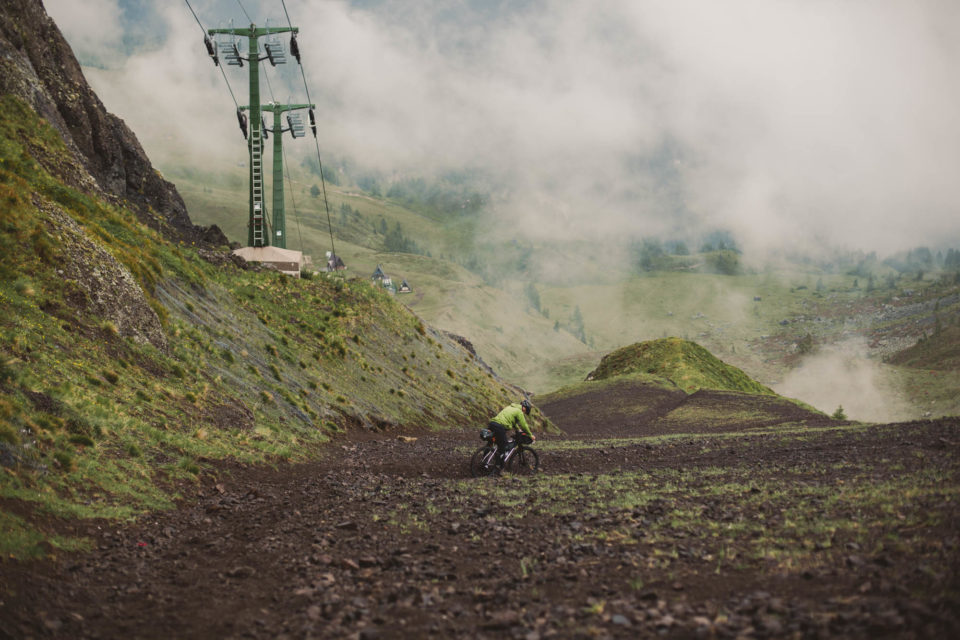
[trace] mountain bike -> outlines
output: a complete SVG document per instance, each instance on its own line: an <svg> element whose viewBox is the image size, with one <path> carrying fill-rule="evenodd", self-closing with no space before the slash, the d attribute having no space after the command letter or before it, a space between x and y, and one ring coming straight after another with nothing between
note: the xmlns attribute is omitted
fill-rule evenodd
<svg viewBox="0 0 960 640"><path fill-rule="evenodd" d="M503 469L515 475L532 475L539 469L539 456L537 452L528 446L533 441L531 437L519 430L514 431L512 442L508 442L508 449L502 467L498 463L498 456L499 450L494 440L493 432L485 428L480 431L480 437L486 442L473 455L470 462L470 470L473 477L489 476L498 475Z"/></svg>

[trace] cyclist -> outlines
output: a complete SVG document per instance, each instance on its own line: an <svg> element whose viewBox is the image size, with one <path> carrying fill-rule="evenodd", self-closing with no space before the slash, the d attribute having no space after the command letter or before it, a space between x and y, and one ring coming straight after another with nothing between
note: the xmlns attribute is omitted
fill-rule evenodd
<svg viewBox="0 0 960 640"><path fill-rule="evenodd" d="M519 403L512 403L499 412L488 424L488 428L492 431L499 450L498 461L499 466L503 466L503 459L507 451L507 442L506 429L511 428L522 430L534 440L536 439L525 419L525 414L529 415L531 408L531 404L526 398Z"/></svg>

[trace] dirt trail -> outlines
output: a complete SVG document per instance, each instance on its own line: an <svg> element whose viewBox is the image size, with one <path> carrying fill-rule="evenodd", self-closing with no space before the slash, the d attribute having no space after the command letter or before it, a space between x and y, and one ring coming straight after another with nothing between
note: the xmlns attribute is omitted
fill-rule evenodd
<svg viewBox="0 0 960 640"><path fill-rule="evenodd" d="M776 517L769 503L658 497L636 506L598 510L587 500L560 505L539 490L539 478L468 479L468 452L480 442L472 431L422 435L410 443L387 434L334 444L322 461L276 469L226 467L220 479L203 481L188 504L127 527L99 525L94 552L38 563L0 565L0 638L221 638L562 637L875 637L945 637L958 634L957 519L955 504L924 504L934 515L918 549L894 547L881 551L836 538L834 564L796 568L762 561L723 564L704 531L670 523L677 509L698 509L703 522L745 522L764 514L772 528ZM837 472L792 481L830 484L844 481L843 460L884 459L890 474L937 468L955 489L960 428L956 420L893 426L871 437L830 434L798 440L760 434L746 438L682 438L666 444L607 446L584 433L591 447L565 448L574 438L541 438L543 473L582 483L582 494L599 485L597 473L638 471L654 478L684 470L712 469L711 473L795 473L809 462ZM520 496L516 505L490 497L496 495Z"/></svg>

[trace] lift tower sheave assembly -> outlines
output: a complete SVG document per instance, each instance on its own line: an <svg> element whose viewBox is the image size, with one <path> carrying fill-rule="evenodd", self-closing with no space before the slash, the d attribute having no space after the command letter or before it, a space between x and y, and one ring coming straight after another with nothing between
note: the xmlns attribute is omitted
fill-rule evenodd
<svg viewBox="0 0 960 640"><path fill-rule="evenodd" d="M261 56L259 42L261 38L283 33L297 34L297 27L259 27L252 24L245 28L218 28L209 30L208 34L213 37L219 34L247 38L248 45L246 57L241 56L235 42L221 42L222 57L230 65L242 67L245 60L249 65L249 102L246 108L249 112L248 133L247 138L249 154L249 206L248 247L265 247L272 243L267 229L264 202L262 154L263 124L259 84L259 63L263 60L268 60L274 65L285 61L278 46L274 47L269 44L265 47L266 53ZM285 247L285 230L282 210L279 219L281 227L277 227L275 218L274 231L282 243L280 247ZM241 129L245 123L239 110Z"/></svg>

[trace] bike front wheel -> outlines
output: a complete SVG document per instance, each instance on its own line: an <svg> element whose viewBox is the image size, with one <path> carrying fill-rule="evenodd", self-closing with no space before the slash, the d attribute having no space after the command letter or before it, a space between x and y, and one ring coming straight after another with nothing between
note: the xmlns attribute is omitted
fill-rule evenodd
<svg viewBox="0 0 960 640"><path fill-rule="evenodd" d="M530 448L525 447L516 451L509 461L509 471L514 474L519 475L532 475L537 472L539 465L539 457L536 451Z"/></svg>
<svg viewBox="0 0 960 640"><path fill-rule="evenodd" d="M483 445L473 455L470 462L470 468L471 476L475 477L479 477L492 475L497 472L496 462L494 452L494 448L489 445Z"/></svg>

